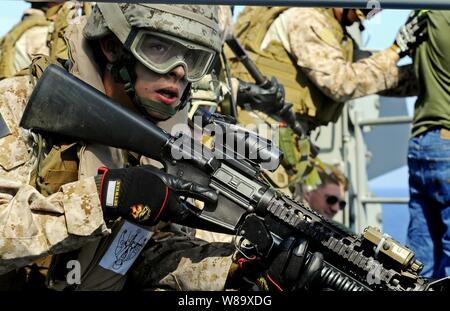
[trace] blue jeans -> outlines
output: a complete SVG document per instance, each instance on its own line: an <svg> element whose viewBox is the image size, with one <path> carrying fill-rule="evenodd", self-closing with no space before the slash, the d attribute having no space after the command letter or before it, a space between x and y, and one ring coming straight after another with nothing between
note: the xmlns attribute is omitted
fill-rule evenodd
<svg viewBox="0 0 450 311"><path fill-rule="evenodd" d="M410 197L409 207L410 215L410 221L408 231L408 245L416 254L416 258L424 263L423 276L437 278L450 275L450 139L448 133L441 134L441 129L437 128L428 131L418 137L411 138L409 142L408 158Z"/></svg>

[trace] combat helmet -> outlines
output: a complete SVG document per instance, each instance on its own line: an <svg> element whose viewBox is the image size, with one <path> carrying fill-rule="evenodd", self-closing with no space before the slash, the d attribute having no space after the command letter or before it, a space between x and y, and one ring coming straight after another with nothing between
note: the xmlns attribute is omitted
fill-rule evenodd
<svg viewBox="0 0 450 311"><path fill-rule="evenodd" d="M168 105L163 106L158 103L147 101L141 98L136 98L134 89L133 72L134 61L138 60L149 69L160 74L168 73L177 66L184 66L187 82L193 82L200 80L210 69L217 53L221 51L222 46L218 20L218 10L216 6L196 5L176 5L141 3L97 3L87 22L83 32L84 37L89 40L99 39L111 33L115 34L122 44L127 52L128 58L117 64L115 70L125 84L125 89L136 104L148 112L159 106L162 109L167 109ZM161 53L155 49L152 42L164 43L165 50ZM178 110L184 106L190 88L190 84L185 91ZM172 115L177 111L166 111L162 113Z"/></svg>

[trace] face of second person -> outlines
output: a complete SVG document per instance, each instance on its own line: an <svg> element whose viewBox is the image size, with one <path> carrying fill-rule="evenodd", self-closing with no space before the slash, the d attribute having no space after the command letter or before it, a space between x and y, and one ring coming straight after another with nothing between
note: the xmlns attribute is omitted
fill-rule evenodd
<svg viewBox="0 0 450 311"><path fill-rule="evenodd" d="M185 69L181 66L176 67L166 74L159 74L150 70L137 60L136 69L136 78L135 87L136 95L143 98L169 105L173 108L176 108L180 103L180 99L186 88L188 83L185 77ZM151 113L152 117L160 119L160 116L156 113Z"/></svg>
<svg viewBox="0 0 450 311"><path fill-rule="evenodd" d="M328 218L333 218L340 209L339 202L344 200L344 192L341 186L331 183L327 183L327 184L311 192L305 193L305 198L311 207L320 214ZM331 196L335 196L339 200L334 204L327 204L327 198Z"/></svg>

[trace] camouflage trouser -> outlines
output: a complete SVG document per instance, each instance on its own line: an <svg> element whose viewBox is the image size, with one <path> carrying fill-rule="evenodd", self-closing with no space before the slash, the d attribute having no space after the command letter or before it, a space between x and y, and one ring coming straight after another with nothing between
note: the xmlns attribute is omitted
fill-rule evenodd
<svg viewBox="0 0 450 311"><path fill-rule="evenodd" d="M232 243L209 243L191 236L172 232L162 232L155 235L141 254L129 272L127 283L124 289L145 290L183 290L187 291L198 290L206 290L210 291L219 290L224 290L225 285L232 262L232 255L236 249Z"/></svg>

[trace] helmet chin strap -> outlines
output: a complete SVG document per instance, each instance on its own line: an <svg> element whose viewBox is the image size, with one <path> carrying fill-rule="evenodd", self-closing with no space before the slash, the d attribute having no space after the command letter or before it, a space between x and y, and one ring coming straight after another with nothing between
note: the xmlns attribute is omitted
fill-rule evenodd
<svg viewBox="0 0 450 311"><path fill-rule="evenodd" d="M134 85L136 81L135 67L136 61L134 57L129 53L125 53L117 63L108 63L107 68L111 73L115 81L124 83L124 89L127 95L132 101L133 103L144 116L154 122L164 121L172 117L180 110L184 108L188 100L189 94L190 96L191 83L188 84L180 100L180 103L177 108L174 108L169 105L137 96ZM150 114L155 113L160 117L155 117Z"/></svg>

